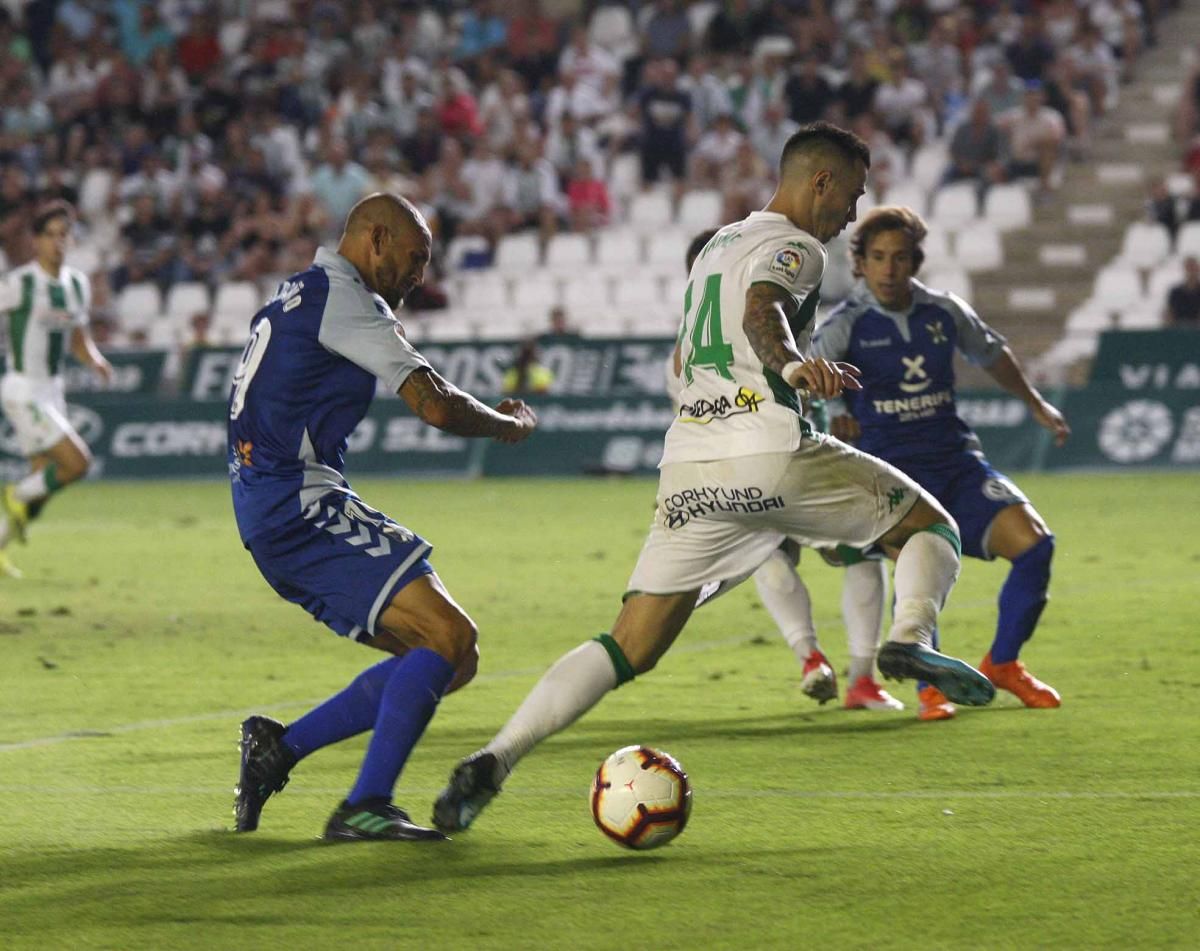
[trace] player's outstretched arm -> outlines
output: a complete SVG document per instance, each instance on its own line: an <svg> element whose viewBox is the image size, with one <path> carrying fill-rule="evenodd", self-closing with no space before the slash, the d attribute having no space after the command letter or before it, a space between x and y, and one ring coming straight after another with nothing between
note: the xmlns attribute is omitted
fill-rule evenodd
<svg viewBox="0 0 1200 951"><path fill-rule="evenodd" d="M430 425L454 435L472 437L491 437L503 442L516 443L526 438L536 427L537 419L533 409L520 400L506 398L493 410L447 381L434 371L422 368L411 373L397 391L415 415Z"/></svg>
<svg viewBox="0 0 1200 951"><path fill-rule="evenodd" d="M765 281L752 284L747 292L743 323L743 329L751 346L764 365L784 378L789 385L806 391L812 396L826 398L838 397L844 389L862 389L857 379L859 370L850 364L830 361L821 358L807 359L798 350L787 320L797 307L795 297L781 286Z"/></svg>
<svg viewBox="0 0 1200 951"><path fill-rule="evenodd" d="M102 355L89 332L84 327L76 327L72 333L70 346L72 355L81 363L91 368L103 382L108 383L112 380L113 369L108 360Z"/></svg>
<svg viewBox="0 0 1200 951"><path fill-rule="evenodd" d="M1071 430L1063 414L1045 399L1039 391L1031 384L1010 348L1006 344L999 357L985 369L1007 392L1023 400L1029 407L1035 421L1053 434L1057 446L1063 445L1070 434Z"/></svg>

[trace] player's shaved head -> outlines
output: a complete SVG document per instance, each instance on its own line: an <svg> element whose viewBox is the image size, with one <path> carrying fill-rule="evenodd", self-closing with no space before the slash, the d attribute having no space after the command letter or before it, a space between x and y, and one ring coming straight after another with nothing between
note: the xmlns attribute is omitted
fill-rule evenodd
<svg viewBox="0 0 1200 951"><path fill-rule="evenodd" d="M852 166L860 160L865 168L870 168L870 152L866 143L854 133L825 122L815 122L802 127L789 138L781 154L779 171L781 179L805 179L820 171Z"/></svg>
<svg viewBox="0 0 1200 951"><path fill-rule="evenodd" d="M380 225L397 235L411 231L417 235L429 236L430 230L422 214L411 202L399 195L377 192L363 198L352 207L345 224L345 234L349 235L358 232L369 231Z"/></svg>
<svg viewBox="0 0 1200 951"><path fill-rule="evenodd" d="M411 202L401 196L387 193L373 193L355 203L348 216L337 251L355 266L368 287L383 298L391 308L396 308L407 294L422 283L425 267L430 260L432 235L423 215Z"/></svg>

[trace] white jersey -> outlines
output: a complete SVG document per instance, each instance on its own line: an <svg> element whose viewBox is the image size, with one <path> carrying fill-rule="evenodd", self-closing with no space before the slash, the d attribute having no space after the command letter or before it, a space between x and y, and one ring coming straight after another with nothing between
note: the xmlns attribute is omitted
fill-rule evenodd
<svg viewBox="0 0 1200 951"><path fill-rule="evenodd" d="M790 326L795 337L812 321L819 298L819 288L827 258L825 247L813 236L797 228L783 214L759 211L718 231L694 262L685 295L685 313L679 336L682 364L680 406L666 437L662 465L678 462L700 462L763 453L795 451L810 428L803 418L798 393L775 372L763 366L742 328L747 290L754 283L771 282L792 294L800 307Z"/></svg>
<svg viewBox="0 0 1200 951"><path fill-rule="evenodd" d="M51 276L34 260L9 272L0 281L0 307L7 358L7 373L24 375L34 382L51 381L59 375L64 355L69 351L74 329L87 325L91 296L90 285L86 274L66 266L61 267L57 280Z"/></svg>

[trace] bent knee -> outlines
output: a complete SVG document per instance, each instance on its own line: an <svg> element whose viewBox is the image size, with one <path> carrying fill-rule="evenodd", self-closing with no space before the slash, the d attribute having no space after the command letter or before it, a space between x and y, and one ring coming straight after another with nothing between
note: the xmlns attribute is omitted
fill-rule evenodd
<svg viewBox="0 0 1200 951"><path fill-rule="evenodd" d="M425 638L428 647L438 653L457 668L461 668L473 657L477 655L478 629L472 620L465 615L458 615L446 619L427 632Z"/></svg>

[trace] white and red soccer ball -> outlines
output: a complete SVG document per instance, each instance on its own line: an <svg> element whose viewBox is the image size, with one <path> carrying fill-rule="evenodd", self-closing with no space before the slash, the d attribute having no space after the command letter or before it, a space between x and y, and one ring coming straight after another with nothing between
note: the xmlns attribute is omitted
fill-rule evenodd
<svg viewBox="0 0 1200 951"><path fill-rule="evenodd" d="M594 821L604 834L622 846L639 850L653 849L666 844L682 832L688 820L691 806L691 787L686 773L677 760L665 753L648 747L635 745L623 748L613 753L600 765L592 785L591 805Z"/></svg>

